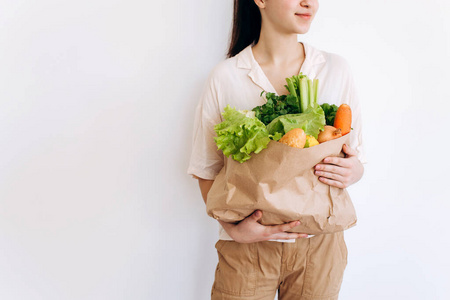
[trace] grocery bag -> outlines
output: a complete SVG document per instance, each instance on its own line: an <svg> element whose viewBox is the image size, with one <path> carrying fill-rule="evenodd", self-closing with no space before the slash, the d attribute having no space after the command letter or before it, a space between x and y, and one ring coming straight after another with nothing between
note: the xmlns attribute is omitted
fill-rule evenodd
<svg viewBox="0 0 450 300"><path fill-rule="evenodd" d="M348 135L308 148L294 148L275 141L270 141L268 148L253 156L242 164L226 156L224 166L216 177L207 197L207 212L209 216L227 222L237 222L245 218L256 210L260 210L264 213L259 223L265 225L275 225L297 220L302 223L288 231L312 234L326 234L345 230L356 225L357 219L355 210L347 190L327 185L318 180L318 176L314 174L314 166L323 161L324 157L333 156L345 157L342 151L343 145L349 143L351 131Z"/></svg>

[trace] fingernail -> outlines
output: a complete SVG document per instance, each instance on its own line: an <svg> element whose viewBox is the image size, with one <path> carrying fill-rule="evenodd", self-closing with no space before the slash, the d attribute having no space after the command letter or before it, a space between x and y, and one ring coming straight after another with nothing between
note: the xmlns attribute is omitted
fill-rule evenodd
<svg viewBox="0 0 450 300"><path fill-rule="evenodd" d="M301 224L300 223L302 222L298 221L294 224L297 226Z"/></svg>
<svg viewBox="0 0 450 300"><path fill-rule="evenodd" d="M325 161L324 162L328 163L329 161L329 159L327 158L323 160Z"/></svg>

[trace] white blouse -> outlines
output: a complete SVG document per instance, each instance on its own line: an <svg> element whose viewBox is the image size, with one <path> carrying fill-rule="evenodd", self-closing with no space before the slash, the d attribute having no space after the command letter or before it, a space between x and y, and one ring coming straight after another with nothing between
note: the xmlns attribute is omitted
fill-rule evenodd
<svg viewBox="0 0 450 300"><path fill-rule="evenodd" d="M214 141L215 133L214 126L223 121L221 113L228 104L232 107L242 110L250 110L257 106L263 105L266 101L265 96L260 96L262 91L276 93L274 88L253 56L252 47L248 46L238 54L221 62L213 69L208 78L196 110L193 134L192 152L187 173L190 175L209 180L213 180L222 168L224 163L224 157L222 153L217 147ZM367 163L362 138L361 106L355 88L350 68L346 60L339 55L319 50L302 41L305 51L305 59L301 67L300 72L306 75L311 79L319 79L318 98L318 104L328 103L338 105L345 103L351 107L352 113L352 126L353 130L350 141L350 147L357 151L359 159L363 164ZM219 239L232 240L221 227Z"/></svg>

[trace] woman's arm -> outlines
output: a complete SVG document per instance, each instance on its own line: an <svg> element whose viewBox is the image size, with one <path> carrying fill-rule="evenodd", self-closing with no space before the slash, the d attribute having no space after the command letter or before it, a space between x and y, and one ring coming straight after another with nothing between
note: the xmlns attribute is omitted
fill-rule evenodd
<svg viewBox="0 0 450 300"><path fill-rule="evenodd" d="M228 223L218 220L229 236L237 242L242 243L248 243L278 239L289 240L287 239L305 238L309 236L306 234L285 232L299 225L301 221L295 221L279 225L269 226L261 225L258 221L262 216L262 211L257 210L249 216L236 224ZM204 202L207 203L207 195L214 181L198 178L199 182L199 185Z"/></svg>
<svg viewBox="0 0 450 300"><path fill-rule="evenodd" d="M201 178L197 178L199 182L199 185L203 199L206 205L207 198L207 195L211 187L214 182L214 180L206 180Z"/></svg>

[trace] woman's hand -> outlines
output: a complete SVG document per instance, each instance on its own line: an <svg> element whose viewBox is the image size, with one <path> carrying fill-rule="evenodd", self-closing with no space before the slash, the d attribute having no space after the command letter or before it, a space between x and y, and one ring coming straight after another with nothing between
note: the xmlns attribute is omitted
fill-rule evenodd
<svg viewBox="0 0 450 300"><path fill-rule="evenodd" d="M240 243L248 243L264 241L275 239L281 239L285 240L290 239L303 238L308 237L308 234L294 233L285 232L301 224L299 221L295 221L279 225L269 226L262 225L257 222L262 216L262 211L256 210L254 213L236 224L227 223L219 220L219 222L231 238Z"/></svg>
<svg viewBox="0 0 450 300"><path fill-rule="evenodd" d="M326 184L340 188L346 188L360 180L364 172L364 168L363 166L357 157L357 151L344 144L343 147L343 152L346 154L344 158L338 157L328 157L324 159L323 163L317 164L315 167L315 173L319 178L320 181Z"/></svg>

